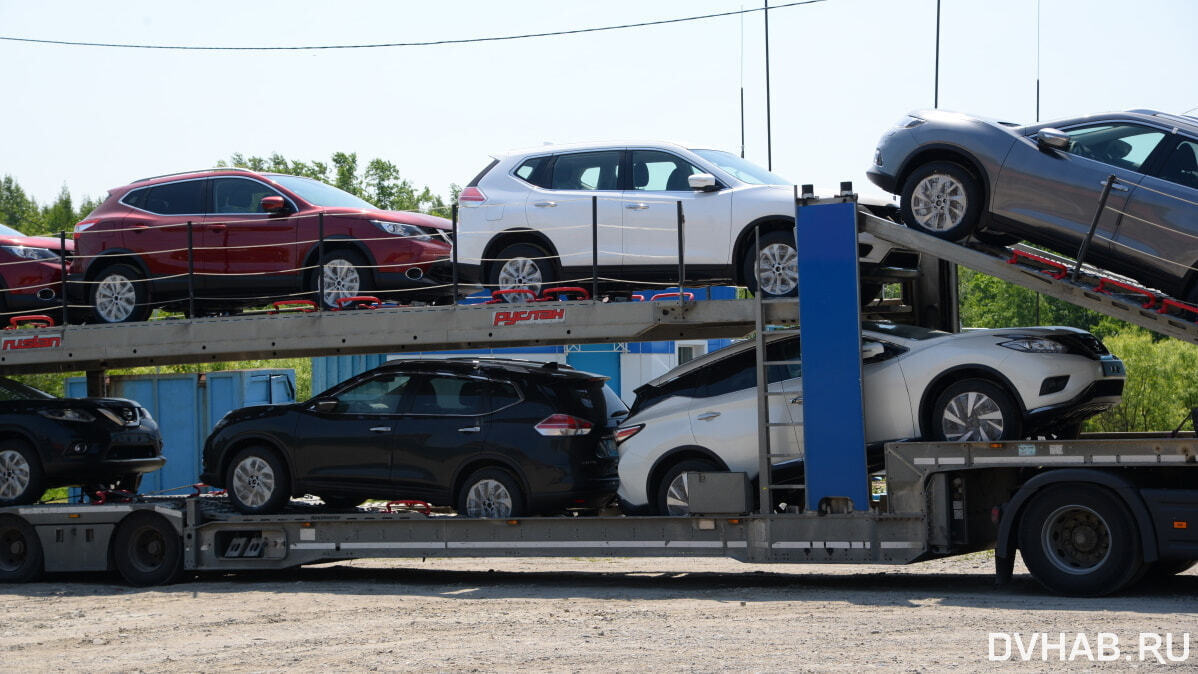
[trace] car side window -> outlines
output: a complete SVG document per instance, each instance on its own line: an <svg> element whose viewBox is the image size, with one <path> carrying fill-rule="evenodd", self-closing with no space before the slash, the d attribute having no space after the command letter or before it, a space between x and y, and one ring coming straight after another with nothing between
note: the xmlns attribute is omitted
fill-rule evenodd
<svg viewBox="0 0 1198 674"><path fill-rule="evenodd" d="M476 377L430 374L422 377L414 386L408 396L411 403L408 409L410 414L470 416L486 414L497 407L490 399L493 392L503 407L520 398L518 393L508 384Z"/></svg>
<svg viewBox="0 0 1198 674"><path fill-rule="evenodd" d="M650 191L691 191L688 177L701 171L688 162L670 153L653 150L632 150L632 185L635 190Z"/></svg>
<svg viewBox="0 0 1198 674"><path fill-rule="evenodd" d="M232 178L215 178L211 180L211 195L208 212L218 214L241 214L264 213L260 203L262 198L266 196L281 196L277 191L257 181L236 177Z"/></svg>
<svg viewBox="0 0 1198 674"><path fill-rule="evenodd" d="M337 395L338 403L332 412L348 414L395 414L401 411L401 404L404 400L405 391L412 379L408 374L390 373L370 378L338 393Z"/></svg>
<svg viewBox="0 0 1198 674"><path fill-rule="evenodd" d="M145 202L149 192L148 188L143 188L128 192L121 201L128 206L145 210Z"/></svg>
<svg viewBox="0 0 1198 674"><path fill-rule="evenodd" d="M755 352L752 348L731 356L717 361L706 368L705 383L700 393L700 397L712 397L734 392L749 388L755 387L757 382Z"/></svg>
<svg viewBox="0 0 1198 674"><path fill-rule="evenodd" d="M550 163L550 157L546 156L531 158L522 163L514 172L517 177L533 185L544 188L550 188L549 174L548 167Z"/></svg>
<svg viewBox="0 0 1198 674"><path fill-rule="evenodd" d="M161 184L149 188L143 209L157 214L170 215L180 215L201 214L203 210L202 197L204 180L190 180L181 182Z"/></svg>
<svg viewBox="0 0 1198 674"><path fill-rule="evenodd" d="M1198 142L1187 140L1181 140L1164 161L1161 168L1159 177L1164 180L1188 187L1198 189Z"/></svg>
<svg viewBox="0 0 1198 674"><path fill-rule="evenodd" d="M616 150L584 153L577 153L558 155L554 161L550 189L561 190L616 190L620 188L619 170L623 151Z"/></svg>
<svg viewBox="0 0 1198 674"><path fill-rule="evenodd" d="M767 365L767 380L770 384L801 377L801 362L800 341L796 336L768 344L766 350L768 361L785 364Z"/></svg>
<svg viewBox="0 0 1198 674"><path fill-rule="evenodd" d="M1138 171L1165 135L1162 131L1138 125L1121 123L1110 123L1071 129L1065 132L1070 138L1069 153L1128 170Z"/></svg>

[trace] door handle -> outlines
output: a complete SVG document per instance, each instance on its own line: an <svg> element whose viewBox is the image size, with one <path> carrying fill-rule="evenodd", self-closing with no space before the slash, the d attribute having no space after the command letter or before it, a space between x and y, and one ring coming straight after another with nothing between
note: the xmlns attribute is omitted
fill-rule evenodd
<svg viewBox="0 0 1198 674"><path fill-rule="evenodd" d="M210 231L217 231L215 232L226 231L227 225L223 223L214 223L207 226Z"/></svg>
<svg viewBox="0 0 1198 674"><path fill-rule="evenodd" d="M803 401L803 397L801 396L797 396L789 400L790 404L801 404Z"/></svg>
<svg viewBox="0 0 1198 674"><path fill-rule="evenodd" d="M1128 188L1124 185L1118 182L1111 183L1111 190L1116 191L1127 192ZM1104 180L1098 184L1105 186L1107 182Z"/></svg>
<svg viewBox="0 0 1198 674"><path fill-rule="evenodd" d="M481 426L472 426L468 427L459 428L457 432L464 433L476 433L481 431Z"/></svg>
<svg viewBox="0 0 1198 674"><path fill-rule="evenodd" d="M630 204L626 204L625 207L626 209L635 210L645 210L649 208L649 205L645 203L632 203Z"/></svg>
<svg viewBox="0 0 1198 674"><path fill-rule="evenodd" d="M696 419L706 421L714 419L720 416L722 414L719 412L705 412L705 413L698 415Z"/></svg>
<svg viewBox="0 0 1198 674"><path fill-rule="evenodd" d="M376 426L369 429L372 432L379 433L383 433L392 431L392 427L388 426Z"/></svg>
<svg viewBox="0 0 1198 674"><path fill-rule="evenodd" d="M539 202L534 202L533 206L540 208L555 207L557 206L556 202L552 201L537 201Z"/></svg>

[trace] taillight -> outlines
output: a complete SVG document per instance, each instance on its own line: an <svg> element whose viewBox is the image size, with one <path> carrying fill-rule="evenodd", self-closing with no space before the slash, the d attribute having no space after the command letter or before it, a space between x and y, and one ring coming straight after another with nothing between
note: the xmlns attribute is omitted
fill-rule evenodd
<svg viewBox="0 0 1198 674"><path fill-rule="evenodd" d="M465 187L459 194L458 200L460 204L475 204L485 202L487 198L485 194L477 187Z"/></svg>
<svg viewBox="0 0 1198 674"><path fill-rule="evenodd" d="M591 422L569 415L560 413L551 415L534 426L537 432L544 436L567 437L584 435L590 432L593 427Z"/></svg>
<svg viewBox="0 0 1198 674"><path fill-rule="evenodd" d="M641 431L645 426L645 424L638 424L630 426L618 428L615 433L615 440L617 445L632 437Z"/></svg>
<svg viewBox="0 0 1198 674"><path fill-rule="evenodd" d="M78 238L79 234L85 231L94 225L98 224L99 220L87 220L77 223L74 227L73 234L73 238Z"/></svg>

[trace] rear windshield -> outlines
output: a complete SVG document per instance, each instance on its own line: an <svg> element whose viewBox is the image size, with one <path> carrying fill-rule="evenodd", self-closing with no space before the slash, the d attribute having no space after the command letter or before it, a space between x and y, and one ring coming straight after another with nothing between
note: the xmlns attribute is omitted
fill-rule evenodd
<svg viewBox="0 0 1198 674"><path fill-rule="evenodd" d="M547 384L538 384L542 389L542 394L556 406L556 412L568 414L608 428L615 427L624 419L627 413L627 408L619 398L606 385L604 380L599 378L587 380L572 377L568 379L555 379Z"/></svg>

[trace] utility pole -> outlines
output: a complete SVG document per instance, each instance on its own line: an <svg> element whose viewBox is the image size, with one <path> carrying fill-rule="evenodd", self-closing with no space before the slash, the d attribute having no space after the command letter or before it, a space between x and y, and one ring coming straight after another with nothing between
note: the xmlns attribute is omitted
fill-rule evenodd
<svg viewBox="0 0 1198 674"><path fill-rule="evenodd" d="M934 108L939 108L939 72L940 50L940 34L941 12L941 0L937 0L936 5L936 26L935 49L934 72Z"/></svg>
<svg viewBox="0 0 1198 674"><path fill-rule="evenodd" d="M765 56L765 81L766 103L767 150L767 169L772 171L772 138L771 115L770 80L769 43L768 0L764 0Z"/></svg>

